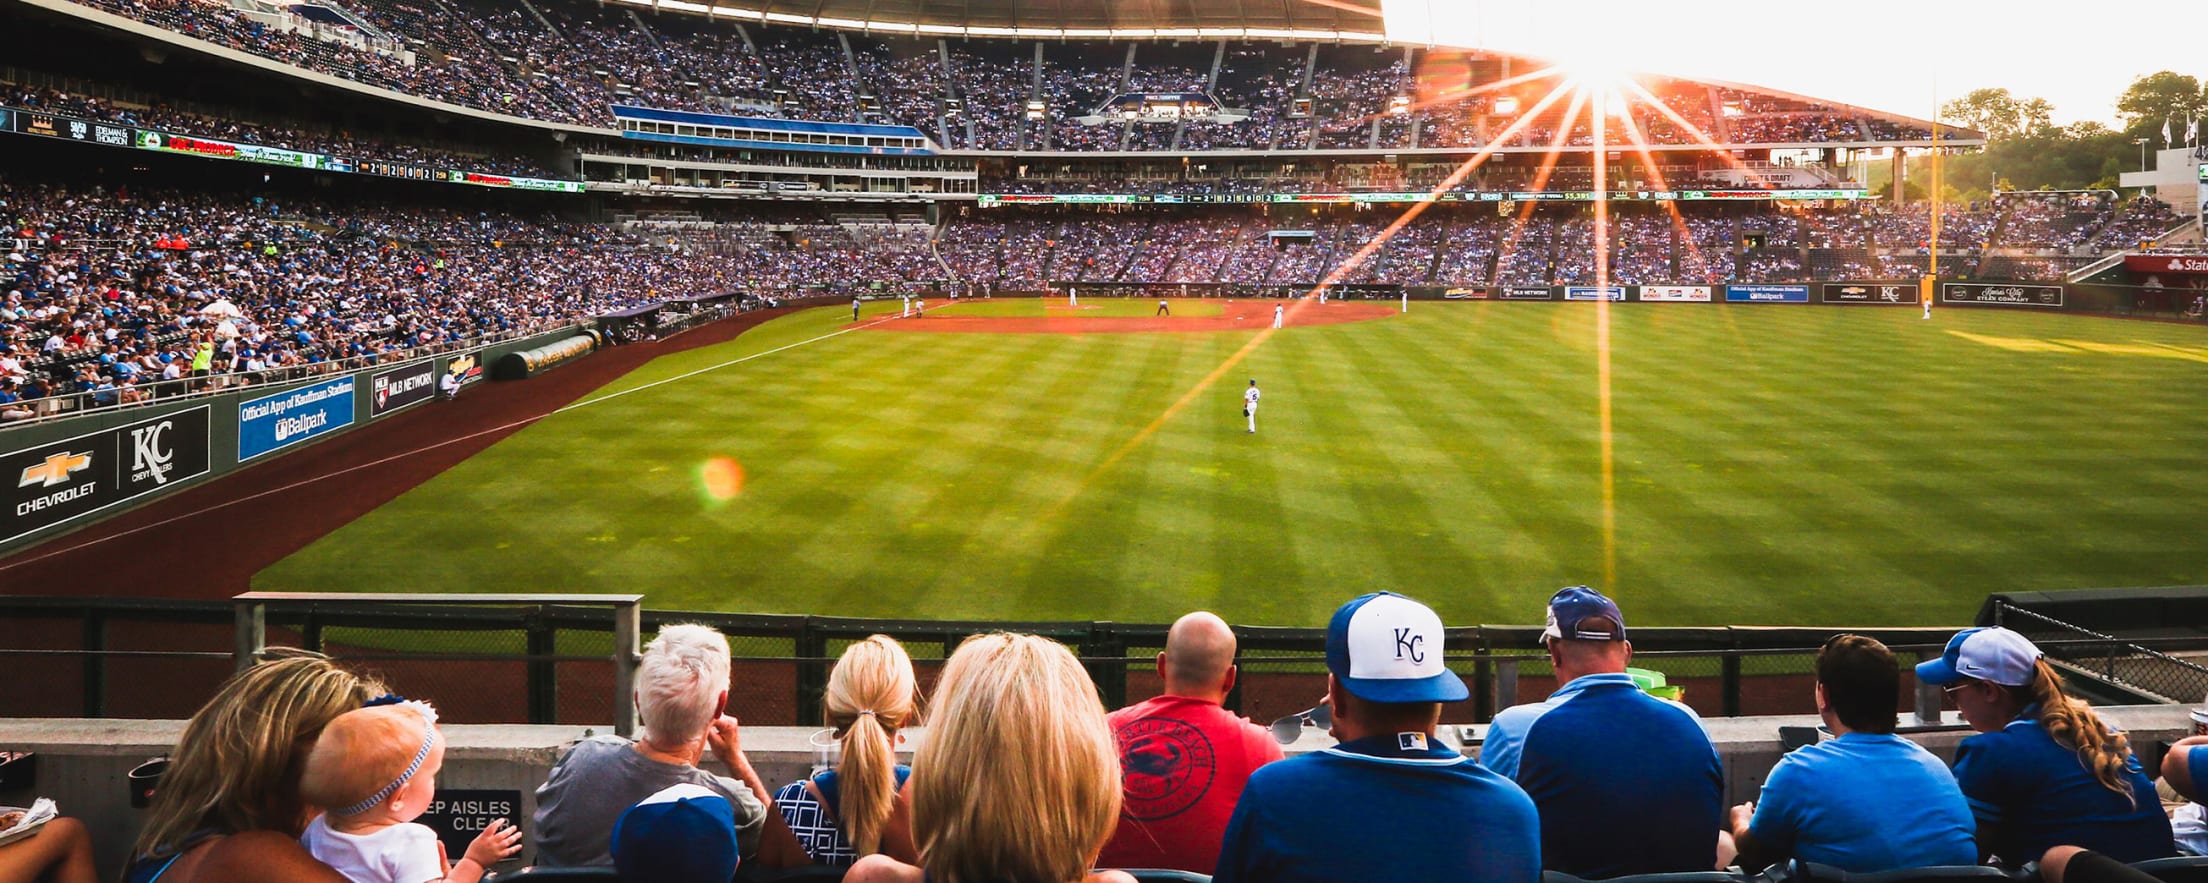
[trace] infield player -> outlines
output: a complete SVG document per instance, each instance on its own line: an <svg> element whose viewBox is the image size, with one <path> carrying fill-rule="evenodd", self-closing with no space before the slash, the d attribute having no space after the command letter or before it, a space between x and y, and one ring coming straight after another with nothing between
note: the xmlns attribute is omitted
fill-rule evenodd
<svg viewBox="0 0 2208 883"><path fill-rule="evenodd" d="M1255 416L1261 395L1256 380L1250 379L1249 386L1244 393L1245 405L1243 410L1248 423L1248 433L1255 434Z"/></svg>
<svg viewBox="0 0 2208 883"><path fill-rule="evenodd" d="M855 296L852 302L853 318L853 322L859 321L860 316L861 302L860 298Z"/></svg>
<svg viewBox="0 0 2208 883"><path fill-rule="evenodd" d="M1153 316L1171 316L1168 300L1161 299Z"/></svg>
<svg viewBox="0 0 2208 883"><path fill-rule="evenodd" d="M1284 305L1276 304L1272 327L1275 329L1280 329L1284 327Z"/></svg>

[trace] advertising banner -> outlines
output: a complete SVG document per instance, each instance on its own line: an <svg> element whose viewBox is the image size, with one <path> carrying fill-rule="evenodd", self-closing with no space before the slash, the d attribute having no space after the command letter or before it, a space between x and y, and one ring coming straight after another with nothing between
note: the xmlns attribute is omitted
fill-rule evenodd
<svg viewBox="0 0 2208 883"><path fill-rule="evenodd" d="M1458 287L1446 289L1443 295L1444 299L1486 299L1490 296L1486 288L1468 288Z"/></svg>
<svg viewBox="0 0 2208 883"><path fill-rule="evenodd" d="M1915 305L1919 302L1918 286L1907 283L1867 283L1839 282L1823 284L1820 291L1820 302L1830 304Z"/></svg>
<svg viewBox="0 0 2208 883"><path fill-rule="evenodd" d="M2160 274L2208 274L2208 255L2134 255L2125 255L2124 262L2126 270L2133 273Z"/></svg>
<svg viewBox="0 0 2208 883"><path fill-rule="evenodd" d="M1598 300L1621 301L1626 300L1626 289L1621 286L1600 287L1575 286L1565 288L1565 301L1594 301Z"/></svg>
<svg viewBox="0 0 2208 883"><path fill-rule="evenodd" d="M377 373L371 376L370 415L372 419L432 398L436 394L438 374L434 360L426 360L409 365Z"/></svg>
<svg viewBox="0 0 2208 883"><path fill-rule="evenodd" d="M322 155L279 148L170 134L153 131L138 132L138 146L149 150L197 155L306 169L321 169L327 158Z"/></svg>
<svg viewBox="0 0 2208 883"><path fill-rule="evenodd" d="M448 361L443 373L455 377L462 386L481 380L485 372L480 359L481 351L477 350L455 356Z"/></svg>
<svg viewBox="0 0 2208 883"><path fill-rule="evenodd" d="M1726 301L1732 302L1779 303L1809 303L1809 285L1727 285L1726 290Z"/></svg>
<svg viewBox="0 0 2208 883"><path fill-rule="evenodd" d="M349 425L355 420L354 377L348 376L239 402L239 461L243 462L328 433Z"/></svg>
<svg viewBox="0 0 2208 883"><path fill-rule="evenodd" d="M1959 303L2060 308L2063 304L2063 288L2059 285L2012 283L1942 283L1940 301L1949 304Z"/></svg>
<svg viewBox="0 0 2208 883"><path fill-rule="evenodd" d="M52 442L0 455L0 477L8 481L5 528L0 528L1 543L90 514L207 473L210 467L210 411L205 405L122 426Z"/></svg>
<svg viewBox="0 0 2208 883"><path fill-rule="evenodd" d="M1531 300L1548 301L1553 299L1551 290L1546 287L1515 286L1501 289L1499 293L1501 299L1508 300Z"/></svg>
<svg viewBox="0 0 2208 883"><path fill-rule="evenodd" d="M1708 286L1683 286L1645 285L1640 287L1638 300L1642 302L1711 302L1713 298L1712 288Z"/></svg>
<svg viewBox="0 0 2208 883"><path fill-rule="evenodd" d="M582 182L530 178L454 170L448 172L448 178L451 182L491 187L558 192L579 193L585 191Z"/></svg>

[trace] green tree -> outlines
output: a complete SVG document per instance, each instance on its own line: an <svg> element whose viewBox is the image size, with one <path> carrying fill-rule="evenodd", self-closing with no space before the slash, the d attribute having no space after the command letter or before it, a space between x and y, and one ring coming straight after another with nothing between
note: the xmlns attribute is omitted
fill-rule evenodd
<svg viewBox="0 0 2208 883"><path fill-rule="evenodd" d="M1942 105L1941 113L1946 122L1962 125L1985 133L1989 140L2002 140L2033 135L2051 128L2052 106L2043 98L2018 99L2005 88L1982 88Z"/></svg>
<svg viewBox="0 0 2208 883"><path fill-rule="evenodd" d="M2208 95L2204 95L2201 82L2195 77L2162 70L2135 80L2118 99L2117 109L2125 125L2124 135L2127 139L2150 138L2150 147L2161 144L2166 119L2176 138L2181 140L2184 135L2182 130L2188 119L2208 116Z"/></svg>

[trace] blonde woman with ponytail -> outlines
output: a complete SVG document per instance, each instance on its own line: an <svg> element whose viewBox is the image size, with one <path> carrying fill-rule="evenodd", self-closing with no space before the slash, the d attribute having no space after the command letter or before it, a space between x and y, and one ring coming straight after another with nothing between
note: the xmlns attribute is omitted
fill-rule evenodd
<svg viewBox="0 0 2208 883"><path fill-rule="evenodd" d="M864 856L880 853L906 862L917 861L908 814L900 793L911 769L896 762L897 731L914 722L917 712L915 671L906 650L891 637L876 634L847 648L831 672L823 699L826 720L840 747L840 758L834 769L781 788L774 799L792 833L815 863L846 868Z"/></svg>
<svg viewBox="0 0 2208 883"><path fill-rule="evenodd" d="M2066 695L2059 676L2032 642L2013 630L1995 627L1966 629L1950 641L1941 657L1916 666L1918 680L1942 688L1977 734L1961 741L1953 772L1976 817L1979 852L2015 866L2037 858L2053 846L2082 846L2126 863L2175 855L2172 828L2159 803L2153 783L2131 752L2127 737L2111 728L2083 701Z"/></svg>

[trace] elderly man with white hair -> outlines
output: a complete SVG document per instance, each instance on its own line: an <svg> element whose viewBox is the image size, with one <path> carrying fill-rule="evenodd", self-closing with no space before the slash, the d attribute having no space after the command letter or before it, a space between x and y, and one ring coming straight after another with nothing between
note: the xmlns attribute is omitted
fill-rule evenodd
<svg viewBox="0 0 2208 883"><path fill-rule="evenodd" d="M644 649L637 674L634 700L642 727L638 741L605 734L579 742L557 761L545 783L537 789L536 826L539 864L550 866L612 866L610 839L619 815L636 803L675 784L693 783L724 796L732 807L741 855L755 855L769 809L760 796L770 794L740 748L738 721L725 713L730 677L730 652L724 635L703 625L668 625ZM697 768L708 747L737 776L732 779Z"/></svg>

